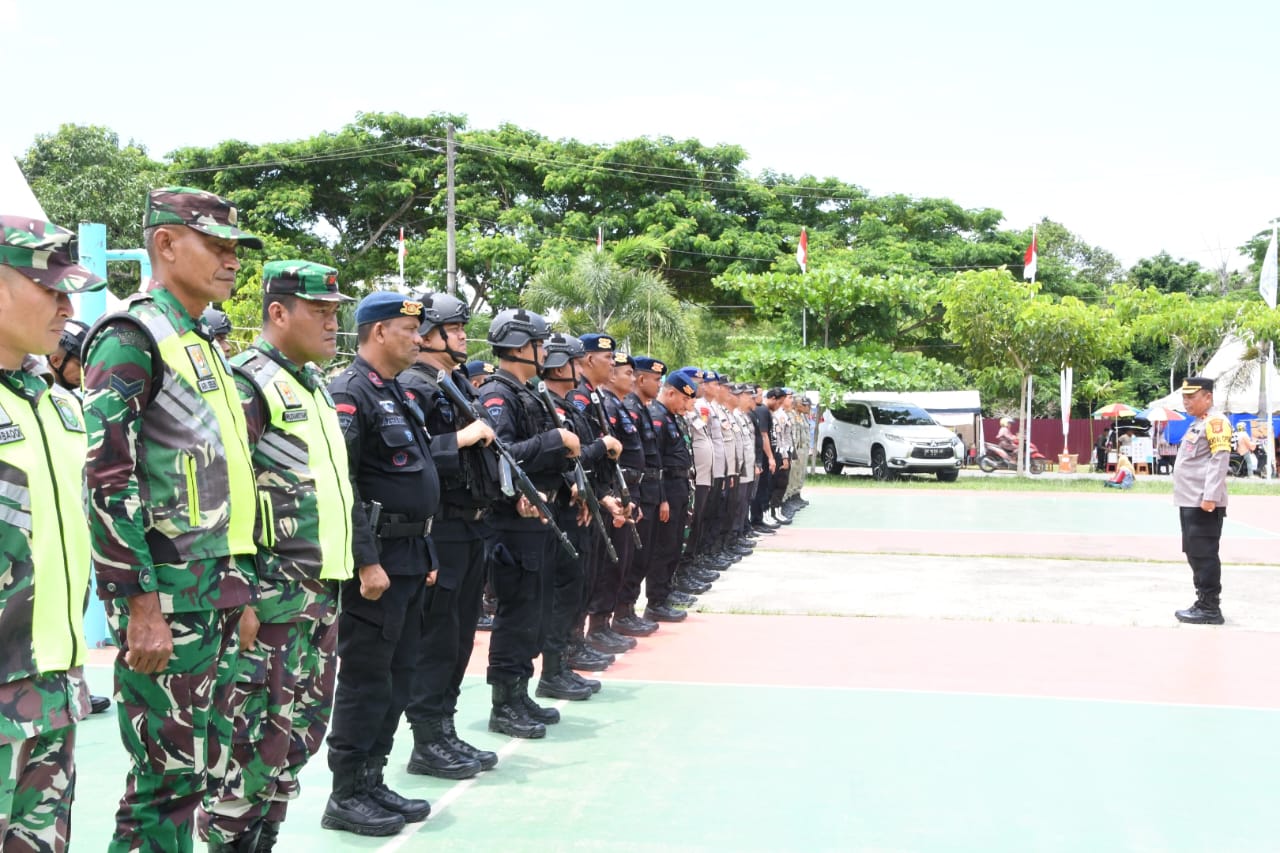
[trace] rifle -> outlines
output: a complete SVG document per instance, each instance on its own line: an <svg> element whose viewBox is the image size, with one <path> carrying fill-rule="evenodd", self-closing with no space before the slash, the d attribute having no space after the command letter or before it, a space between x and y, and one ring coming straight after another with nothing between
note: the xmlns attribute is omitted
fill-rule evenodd
<svg viewBox="0 0 1280 853"><path fill-rule="evenodd" d="M590 485L581 464L580 460L574 459L574 479L580 493L584 496L595 527L601 535L611 562L618 563L618 555L609 538L603 519L602 508L594 491ZM563 419L559 413L545 383L540 381L538 385L538 391L545 407L555 422L563 428L567 428Z"/></svg>
<svg viewBox="0 0 1280 853"><path fill-rule="evenodd" d="M490 445L501 461L507 465L514 476L517 489L542 515L557 538L561 546L572 559L577 559L579 555L564 531L558 527L550 510L542 496L504 443L495 435ZM453 404L477 421L482 419L473 401L462 394L452 381L447 371L441 369L437 376L438 387Z"/></svg>
<svg viewBox="0 0 1280 853"><path fill-rule="evenodd" d="M614 471L622 505L626 513L626 522L630 529L637 550L641 550L643 546L634 520L631 516L631 511L632 502L630 492L625 480L620 463L616 460L610 460ZM592 390L590 397L603 427L608 430L609 419L597 391Z"/></svg>

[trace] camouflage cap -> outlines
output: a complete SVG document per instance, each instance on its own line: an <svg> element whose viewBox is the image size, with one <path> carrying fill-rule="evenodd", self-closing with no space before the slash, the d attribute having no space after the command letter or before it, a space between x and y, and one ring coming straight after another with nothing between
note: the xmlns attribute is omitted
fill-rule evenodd
<svg viewBox="0 0 1280 853"><path fill-rule="evenodd" d="M301 260L270 261L262 268L263 294L292 295L312 301L351 302L354 298L341 294L338 289L337 269L320 264Z"/></svg>
<svg viewBox="0 0 1280 853"><path fill-rule="evenodd" d="M210 192L188 187L165 187L149 191L146 211L143 220L143 230L162 225L184 225L204 234L218 238L234 240L248 248L261 249L263 244L260 238L242 231L237 226L237 209L224 199Z"/></svg>
<svg viewBox="0 0 1280 853"><path fill-rule="evenodd" d="M12 267L40 286L65 293L75 293L98 290L106 286L106 281L79 264L76 249L76 234L46 221L23 216L0 215L0 265Z"/></svg>

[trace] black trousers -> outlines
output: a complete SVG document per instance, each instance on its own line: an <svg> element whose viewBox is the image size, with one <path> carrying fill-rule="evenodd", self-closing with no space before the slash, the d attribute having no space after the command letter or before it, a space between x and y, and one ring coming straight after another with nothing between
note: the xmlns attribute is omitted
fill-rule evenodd
<svg viewBox="0 0 1280 853"><path fill-rule="evenodd" d="M542 646L544 585L551 573L551 548L559 546L550 532L532 529L517 530L499 529L491 566L491 580L497 606L490 638L487 680L490 684L509 683L520 678L530 678L533 673L533 659L541 653Z"/></svg>
<svg viewBox="0 0 1280 853"><path fill-rule="evenodd" d="M656 523L652 539L650 560L645 578L646 602L655 605L665 604L671 590L671 581L680 559L682 538L687 517L690 494L688 481L667 481L666 494L669 510L669 521Z"/></svg>
<svg viewBox="0 0 1280 853"><path fill-rule="evenodd" d="M433 538L440 568L436 585L427 588L425 599L425 620L418 663L406 716L412 725L453 715L456 711L461 684L473 650L477 621L481 610L486 571L486 547L483 521L478 523L455 520L439 520L434 527Z"/></svg>
<svg viewBox="0 0 1280 853"><path fill-rule="evenodd" d="M597 564L598 570L588 604L588 614L593 616L606 615L611 616L616 609L622 582L635 554L635 543L628 525L624 524L620 527L609 527L609 537L619 558L615 564L604 554Z"/></svg>
<svg viewBox="0 0 1280 853"><path fill-rule="evenodd" d="M690 524L690 532L686 543L684 555L688 560L701 554L703 532L705 528L706 510L710 499L711 485L695 485L693 492L693 514Z"/></svg>
<svg viewBox="0 0 1280 853"><path fill-rule="evenodd" d="M426 596L425 575L390 575L390 586L376 602L361 598L359 578L342 582L337 650L339 661L332 722L328 739L330 768L336 770L348 766L352 759L389 755L401 715L407 706L421 649Z"/></svg>
<svg viewBox="0 0 1280 853"><path fill-rule="evenodd" d="M1207 512L1198 507L1179 507L1182 536L1182 547L1192 571L1198 602L1213 607L1219 607L1221 591L1221 562L1219 556L1219 547L1223 522L1226 512L1225 507L1218 507L1212 512Z"/></svg>
<svg viewBox="0 0 1280 853"><path fill-rule="evenodd" d="M699 545L701 554L709 554L717 552L721 547L722 522L725 509L725 493L726 487L724 478L714 478L708 495L706 513L703 519L703 528L701 532Z"/></svg>
<svg viewBox="0 0 1280 853"><path fill-rule="evenodd" d="M545 626L542 651L563 654L567 651L573 626L581 623L581 612L586 565L591 559L591 530L578 526L576 509L559 508L555 510L557 524L566 534L580 555L575 560L558 543L554 543L551 559L552 570L547 573L550 584L543 587L546 598L544 604Z"/></svg>
<svg viewBox="0 0 1280 853"><path fill-rule="evenodd" d="M790 468L783 468L779 467L772 475L772 492L770 496L770 507L776 509L781 507L784 499L789 480L790 472Z"/></svg>
<svg viewBox="0 0 1280 853"><path fill-rule="evenodd" d="M653 559L653 541L658 522L658 503L643 503L641 509L644 517L637 525L637 530L640 536L643 548L635 551L623 577L616 607L620 609L634 607L638 599L641 583L646 577Z"/></svg>
<svg viewBox="0 0 1280 853"><path fill-rule="evenodd" d="M769 508L772 488L772 475L768 470L768 463L765 459L760 473L755 480L755 487L750 503L750 519L753 524L761 524L764 520L764 512Z"/></svg>

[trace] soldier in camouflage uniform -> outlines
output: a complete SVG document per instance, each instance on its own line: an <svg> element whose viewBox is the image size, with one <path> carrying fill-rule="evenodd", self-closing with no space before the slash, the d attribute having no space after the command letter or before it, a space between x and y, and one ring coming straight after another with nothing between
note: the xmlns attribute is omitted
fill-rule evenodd
<svg viewBox="0 0 1280 853"><path fill-rule="evenodd" d="M227 299L235 282L238 247L261 248L261 240L237 229L235 207L211 193L174 186L150 192L144 220L145 243L153 270L152 288L130 299L125 312L103 318L89 333L84 361L85 417L89 435L87 473L94 569L116 647L115 691L122 741L131 762L109 850L192 851L194 814L206 790L209 773L220 778L231 736L231 695L240 613L255 597L254 534L257 495L244 415L228 362L196 319L210 302Z"/></svg>
<svg viewBox="0 0 1280 853"><path fill-rule="evenodd" d="M259 833L256 851L272 850L289 802L299 795L298 773L320 747L331 713L336 662L338 583L352 575L353 501L345 442L320 367L337 353L338 305L354 300L339 293L335 269L307 261L274 261L263 266L263 331L250 348L233 358L238 393L243 400L262 510L257 523L259 602L246 607L240 623L240 652L236 667L234 736L229 764L221 778L211 778L210 801L198 817L200 836L210 840L210 850L235 851L238 840Z"/></svg>
<svg viewBox="0 0 1280 853"><path fill-rule="evenodd" d="M101 289L105 282L74 262L71 232L37 219L0 215L0 554L0 637L5 638L0 650L0 850L63 851L68 846L75 779L74 749L75 723L89 713L89 697L83 677L84 650L82 612L89 571L89 531L82 521L85 432L78 405L71 393L20 370L27 354L52 352L73 309L66 294Z"/></svg>

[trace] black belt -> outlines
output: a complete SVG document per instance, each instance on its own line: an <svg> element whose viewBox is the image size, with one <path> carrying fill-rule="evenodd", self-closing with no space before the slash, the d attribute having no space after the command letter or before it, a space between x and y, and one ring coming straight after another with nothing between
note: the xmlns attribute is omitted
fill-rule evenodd
<svg viewBox="0 0 1280 853"><path fill-rule="evenodd" d="M690 476L691 468L683 467L673 467L665 469L663 473L664 479L683 479Z"/></svg>
<svg viewBox="0 0 1280 853"><path fill-rule="evenodd" d="M663 474L663 469L659 468L646 468L644 471L644 475L652 479L661 479Z"/></svg>
<svg viewBox="0 0 1280 853"><path fill-rule="evenodd" d="M433 519L429 518L425 520L411 521L404 515L383 513L377 531L378 538L383 539L419 537L429 535L433 524Z"/></svg>
<svg viewBox="0 0 1280 853"><path fill-rule="evenodd" d="M645 472L640 470L627 468L621 468L624 480L628 486L638 486L644 478Z"/></svg>
<svg viewBox="0 0 1280 853"><path fill-rule="evenodd" d="M443 504L438 514L440 520L451 520L480 521L489 515L491 510L489 506L481 507L460 507L447 504Z"/></svg>

